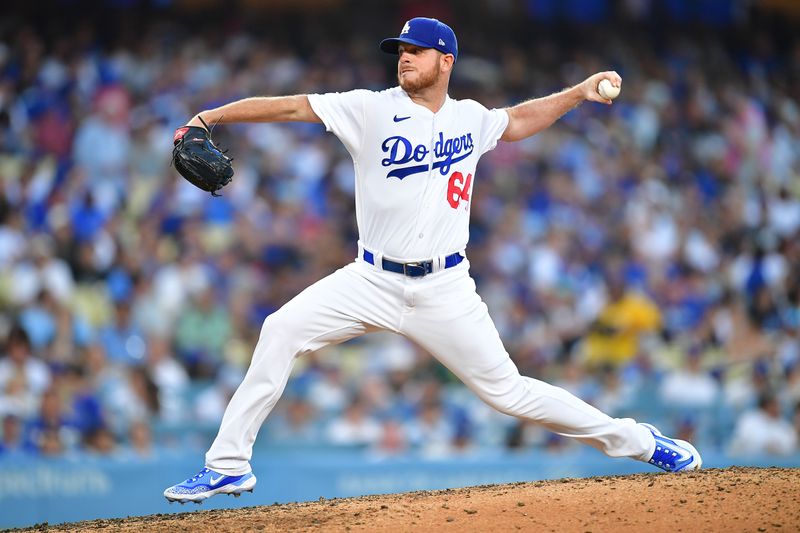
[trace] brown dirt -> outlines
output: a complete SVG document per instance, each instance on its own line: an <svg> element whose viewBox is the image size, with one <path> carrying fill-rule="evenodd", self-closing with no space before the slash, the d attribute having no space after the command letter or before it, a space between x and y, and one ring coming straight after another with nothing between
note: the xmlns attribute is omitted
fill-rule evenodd
<svg viewBox="0 0 800 533"><path fill-rule="evenodd" d="M800 531L800 469L734 467L679 474L656 473L625 476L533 482L331 500L228 510L197 511L179 514L166 514L115 520L99 520L54 526L40 525L25 531L74 532L131 532L150 531L237 532L322 531L326 532L517 531L598 532L621 531L678 532L712 531L785 532Z"/></svg>

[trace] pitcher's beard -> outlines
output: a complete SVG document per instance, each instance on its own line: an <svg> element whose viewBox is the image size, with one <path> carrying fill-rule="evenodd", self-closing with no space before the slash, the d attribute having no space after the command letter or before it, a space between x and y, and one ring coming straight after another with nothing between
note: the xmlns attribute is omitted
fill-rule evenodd
<svg viewBox="0 0 800 533"><path fill-rule="evenodd" d="M406 79L404 81L399 72L398 73L398 82L402 89L408 93L416 93L431 87L437 83L441 74L441 72L437 69L432 69L427 72L420 72L417 78L413 81Z"/></svg>

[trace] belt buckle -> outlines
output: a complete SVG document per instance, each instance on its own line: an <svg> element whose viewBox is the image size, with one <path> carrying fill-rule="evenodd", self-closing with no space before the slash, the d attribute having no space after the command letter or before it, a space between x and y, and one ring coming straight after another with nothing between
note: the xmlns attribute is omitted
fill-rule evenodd
<svg viewBox="0 0 800 533"><path fill-rule="evenodd" d="M413 262L409 263L403 263L403 275L411 277L422 277L426 275L427 271L424 262Z"/></svg>

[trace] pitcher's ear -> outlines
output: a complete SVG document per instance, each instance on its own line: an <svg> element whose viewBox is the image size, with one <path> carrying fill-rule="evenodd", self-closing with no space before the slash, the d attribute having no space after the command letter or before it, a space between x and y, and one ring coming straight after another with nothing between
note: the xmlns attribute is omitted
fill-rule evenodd
<svg viewBox="0 0 800 533"><path fill-rule="evenodd" d="M454 66L455 58L453 54L442 54L440 61L440 67L444 70L448 70L446 71L452 70L453 66Z"/></svg>

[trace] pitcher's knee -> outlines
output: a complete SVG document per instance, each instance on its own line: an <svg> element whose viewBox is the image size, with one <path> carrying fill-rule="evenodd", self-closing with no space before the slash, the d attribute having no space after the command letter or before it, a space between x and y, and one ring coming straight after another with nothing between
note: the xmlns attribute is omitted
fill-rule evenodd
<svg viewBox="0 0 800 533"><path fill-rule="evenodd" d="M521 416L524 410L524 406L530 402L530 398L525 398L518 394L514 394L512 390L501 394L483 395L482 397L483 401L496 410L504 414L512 416Z"/></svg>
<svg viewBox="0 0 800 533"><path fill-rule="evenodd" d="M517 417L522 417L533 420L537 420L537 413L541 413L541 396L534 390L529 385L524 377L520 376L518 379L510 380L501 390L484 391L480 393L480 397L491 407L504 414Z"/></svg>
<svg viewBox="0 0 800 533"><path fill-rule="evenodd" d="M508 402L499 400L492 399L491 401L485 400L488 405L496 410L501 413L512 416L517 416L516 410L514 409L514 405Z"/></svg>
<svg viewBox="0 0 800 533"><path fill-rule="evenodd" d="M297 348L296 346L290 346L299 343L300 336L299 320L292 320L279 310L266 318L263 323L260 334L259 343L267 343L273 345L277 344L283 346Z"/></svg>

